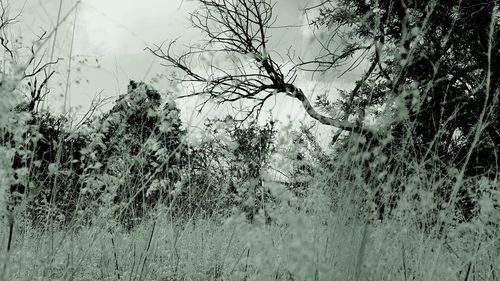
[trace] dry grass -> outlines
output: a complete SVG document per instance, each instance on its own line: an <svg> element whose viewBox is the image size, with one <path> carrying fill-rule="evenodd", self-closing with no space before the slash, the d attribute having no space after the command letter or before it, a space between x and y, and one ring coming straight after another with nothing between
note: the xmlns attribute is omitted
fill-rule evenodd
<svg viewBox="0 0 500 281"><path fill-rule="evenodd" d="M497 237L480 239L467 229L451 238L434 238L411 226L408 222L395 220L367 224L341 212L332 213L319 208L309 208L308 213L285 208L273 214L280 223L264 224L259 223L249 224L245 219L236 216L222 221L211 219L193 219L189 222L177 223L162 216L144 222L130 233L117 228L94 225L75 231L55 231L51 234L42 234L28 227L17 226L13 251L2 256L3 280L497 280L500 270L499 245Z"/></svg>

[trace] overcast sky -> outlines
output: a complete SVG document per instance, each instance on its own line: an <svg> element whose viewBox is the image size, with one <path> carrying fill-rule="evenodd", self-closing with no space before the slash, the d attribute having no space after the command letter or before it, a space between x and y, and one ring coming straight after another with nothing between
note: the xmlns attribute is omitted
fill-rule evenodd
<svg viewBox="0 0 500 281"><path fill-rule="evenodd" d="M52 90L50 101L53 107L60 108L68 74L70 49L72 45L69 101L75 112L82 112L88 107L92 99L99 93L105 97L124 93L129 80L139 80L151 83L161 91L165 91L169 86L166 81L152 82L157 75L167 73L167 69L161 66L159 61L143 48L176 38L180 40L179 52L185 43L200 41L200 34L191 28L188 15L197 7L196 1L188 0L83 0L76 10L71 10L78 0L10 0L11 10L22 9L24 15L20 20L18 32L28 38L38 34L43 30L51 30L56 22L60 4L62 3L60 18L65 20L57 33L54 57L63 58L58 67L59 73L50 86ZM303 8L311 4L314 0L277 0L275 12L278 19L276 26L296 26L293 27L273 29L270 45L280 53L292 46L298 54L307 54L312 32L306 24ZM285 96L280 96L268 105L268 109L272 109L274 117L284 121L289 114L293 120L311 121L297 102ZM325 82L312 81L308 76L302 76L298 82L298 86L311 95L338 88L345 89L353 85L347 76L334 81ZM178 100L178 104L181 109L183 118L193 125L199 124L206 115L215 115L214 110L210 108L201 116L193 117L193 107L199 100ZM73 37L73 24L76 32Z"/></svg>

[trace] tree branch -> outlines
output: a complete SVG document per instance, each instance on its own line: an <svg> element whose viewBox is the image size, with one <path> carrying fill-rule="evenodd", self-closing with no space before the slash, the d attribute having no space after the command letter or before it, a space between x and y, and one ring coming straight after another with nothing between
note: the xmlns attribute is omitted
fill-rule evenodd
<svg viewBox="0 0 500 281"><path fill-rule="evenodd" d="M172 66L184 74L180 82L194 83L200 85L193 87L193 92L180 97L187 97L203 95L209 100L221 103L230 102L246 99L256 101L255 105L248 110L248 115L259 114L266 100L279 93L283 93L300 101L307 114L320 123L352 132L372 134L369 130L358 124L322 115L315 109L301 89L294 84L297 69L314 64L318 65L320 71L325 71L336 66L341 62L349 58L357 51L369 49L373 46L350 45L340 54L329 53L312 61L302 61L294 66L287 76L283 74L281 65L275 61L267 49L267 42L269 38L267 32L274 22L273 11L273 6L269 0L198 0L202 7L191 15L191 20L194 26L203 32L207 38L206 45L201 48L191 47L189 51L179 56L174 56L171 51L176 40L170 42L166 48L161 45L151 48L147 48L152 54L167 62L166 66ZM191 61L197 58L202 62L206 54L229 57L234 68L210 65L205 74L192 65Z"/></svg>

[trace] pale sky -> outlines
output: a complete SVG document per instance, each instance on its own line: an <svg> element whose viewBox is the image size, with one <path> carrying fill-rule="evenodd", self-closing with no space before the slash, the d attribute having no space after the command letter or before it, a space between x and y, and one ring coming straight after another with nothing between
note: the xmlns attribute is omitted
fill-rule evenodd
<svg viewBox="0 0 500 281"><path fill-rule="evenodd" d="M62 107L62 95L65 90L74 23L75 27L70 76L69 101L75 112L85 111L97 93L105 97L124 93L130 79L151 83L160 91L165 91L169 86L167 82L162 80L152 83L153 78L160 74L165 74L169 71L161 66L159 61L143 48L176 38L180 40L179 53L184 44L195 43L200 40L200 34L190 26L189 15L197 6L196 1L190 0L83 0L73 13L68 13L78 0L9 0L12 11L23 8L23 16L20 20L18 30L25 38L38 34L43 30L51 30L56 22L60 2L62 3L61 18L68 17L58 30L54 57L65 59L58 64L59 76L52 80L50 86L52 90L50 101L52 107L58 108ZM270 40L272 48L282 53L291 46L301 55L307 54L311 33L309 27L304 26L305 18L302 9L314 0L277 0L275 14L278 19L276 26L290 25L295 27L274 29ZM274 117L286 122L288 114L294 120L313 121L305 113L298 102L284 95L278 97L268 105ZM329 82L313 81L305 76L296 81L305 93L318 93L339 88L344 89L352 87L352 81L347 77ZM204 121L202 116L193 116L193 107L199 100L177 100L185 121L195 126ZM221 109L208 108L204 114L213 117L219 113Z"/></svg>

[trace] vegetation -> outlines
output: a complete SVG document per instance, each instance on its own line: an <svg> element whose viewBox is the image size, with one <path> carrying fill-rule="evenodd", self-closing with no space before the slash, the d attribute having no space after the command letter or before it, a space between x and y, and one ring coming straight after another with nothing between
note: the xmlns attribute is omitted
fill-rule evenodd
<svg viewBox="0 0 500 281"><path fill-rule="evenodd" d="M25 55L7 31L16 21L1 0L0 40L4 53L0 75L0 203L0 280L425 280L500 280L499 98L500 94L500 4L496 1L326 0L305 9L315 39L309 57L296 57L291 49L284 55L272 50L271 30L279 13L271 0L199 0L199 9L190 15L193 25L204 34L201 45L194 45L177 57L175 41L148 50L182 75L178 82L193 89L191 94L161 93L143 82L130 81L127 91L118 97L111 108L98 114L98 102L78 121L45 108L42 103L50 92L48 85L58 61L42 56L52 32L43 33ZM312 131L316 123L281 126L274 120L263 121L263 106L271 99L295 98L312 119L332 129L332 139L324 146ZM188 132L177 104L192 96L206 97L204 104L242 102L247 106L235 115L208 119L199 133ZM303 92L298 75L332 79L340 73L348 76L355 67L365 70L351 90L330 95ZM210 62L202 57L214 56Z"/></svg>

